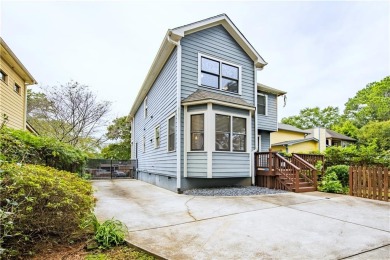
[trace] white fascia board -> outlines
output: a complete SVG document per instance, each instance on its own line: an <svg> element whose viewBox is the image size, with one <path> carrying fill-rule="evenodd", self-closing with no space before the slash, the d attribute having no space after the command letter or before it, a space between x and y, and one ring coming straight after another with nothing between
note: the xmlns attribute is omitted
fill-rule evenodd
<svg viewBox="0 0 390 260"><path fill-rule="evenodd" d="M137 111L153 84L172 52L176 45L168 40L170 32L169 30L161 44L157 54L149 70L138 94L136 98L130 111L130 116L134 117Z"/></svg>
<svg viewBox="0 0 390 260"><path fill-rule="evenodd" d="M255 107L241 105L227 102L216 100L211 99L207 99L205 100L193 101L182 103L183 106L187 106L203 104L211 103L214 104L237 108L246 110L255 111Z"/></svg>
<svg viewBox="0 0 390 260"><path fill-rule="evenodd" d="M209 28L213 27L217 25L222 25L237 42L250 57L254 61L257 68L263 68L267 63L251 45L243 35L226 15L221 15L223 16L219 16L209 19L208 19L175 29L172 30L172 33L178 37L183 37L190 34Z"/></svg>

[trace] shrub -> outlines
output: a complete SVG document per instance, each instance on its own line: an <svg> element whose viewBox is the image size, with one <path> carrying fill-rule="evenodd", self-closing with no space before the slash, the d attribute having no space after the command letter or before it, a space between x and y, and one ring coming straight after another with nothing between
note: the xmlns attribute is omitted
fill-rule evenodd
<svg viewBox="0 0 390 260"><path fill-rule="evenodd" d="M101 249L107 249L124 243L124 239L127 232L127 228L125 224L117 220L111 219L112 220L107 220L103 223L99 223L95 215L92 213L86 217L83 221L81 227L84 229L92 229L95 234L94 238L97 243Z"/></svg>
<svg viewBox="0 0 390 260"><path fill-rule="evenodd" d="M69 145L48 137L35 136L27 131L11 129L4 127L0 129L0 160L11 162L15 162L24 163L44 165L50 166L60 170L65 170L73 172L81 172L86 162L87 156L84 152Z"/></svg>
<svg viewBox="0 0 390 260"><path fill-rule="evenodd" d="M337 178L337 176L335 172L331 172L326 174L320 183L319 187L317 188L321 191L333 193L343 193L344 191L342 186L340 182Z"/></svg>
<svg viewBox="0 0 390 260"><path fill-rule="evenodd" d="M83 235L79 226L82 220L90 212L93 207L93 203L92 188L90 183L69 172L59 171L51 167L32 165L19 165L12 163L4 163L0 165L0 192L1 196L0 203L0 247L5 249L5 256L14 256L23 255L29 253L34 244L38 244L43 241L60 242L65 242L79 238Z"/></svg>
<svg viewBox="0 0 390 260"><path fill-rule="evenodd" d="M349 166L347 165L336 165L334 166L328 167L325 173L325 175L326 175L332 172L335 172L337 176L338 181L339 180L343 187L345 187L349 186Z"/></svg>

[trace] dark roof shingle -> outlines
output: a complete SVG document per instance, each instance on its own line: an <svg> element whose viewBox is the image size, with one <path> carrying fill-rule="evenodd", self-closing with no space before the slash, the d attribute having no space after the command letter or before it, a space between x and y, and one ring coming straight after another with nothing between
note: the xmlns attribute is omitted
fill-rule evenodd
<svg viewBox="0 0 390 260"><path fill-rule="evenodd" d="M254 106L250 104L241 98L239 97L230 96L225 94L219 93L198 89L193 93L186 98L182 100L182 104L198 101L204 101L209 100L222 101L228 103L254 108Z"/></svg>

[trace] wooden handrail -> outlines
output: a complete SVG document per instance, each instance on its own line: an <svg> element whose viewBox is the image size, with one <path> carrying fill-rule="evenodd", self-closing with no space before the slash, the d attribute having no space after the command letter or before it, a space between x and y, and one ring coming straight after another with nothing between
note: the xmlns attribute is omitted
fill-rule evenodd
<svg viewBox="0 0 390 260"><path fill-rule="evenodd" d="M300 157L296 154L293 154L293 158L294 156L296 160L297 159L306 166L312 169L312 170L316 170L316 168L311 164Z"/></svg>
<svg viewBox="0 0 390 260"><path fill-rule="evenodd" d="M277 153L275 153L276 157L277 157L281 160L289 165L295 169L299 171L300 169L300 168L296 166L289 161L287 160L282 156Z"/></svg>

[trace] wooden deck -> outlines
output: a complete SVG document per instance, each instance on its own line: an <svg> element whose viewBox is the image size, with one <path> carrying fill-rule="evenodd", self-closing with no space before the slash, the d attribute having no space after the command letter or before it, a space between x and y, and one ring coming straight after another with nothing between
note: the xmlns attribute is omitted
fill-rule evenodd
<svg viewBox="0 0 390 260"><path fill-rule="evenodd" d="M276 189L287 190L295 192L308 192L317 190L317 171L312 164L303 159L299 155L295 154L289 159L285 158L276 152L268 151L270 152L263 152L255 153L256 181L256 186L265 187L272 189ZM323 156L319 156L317 160L323 160ZM310 160L314 160L312 156Z"/></svg>

